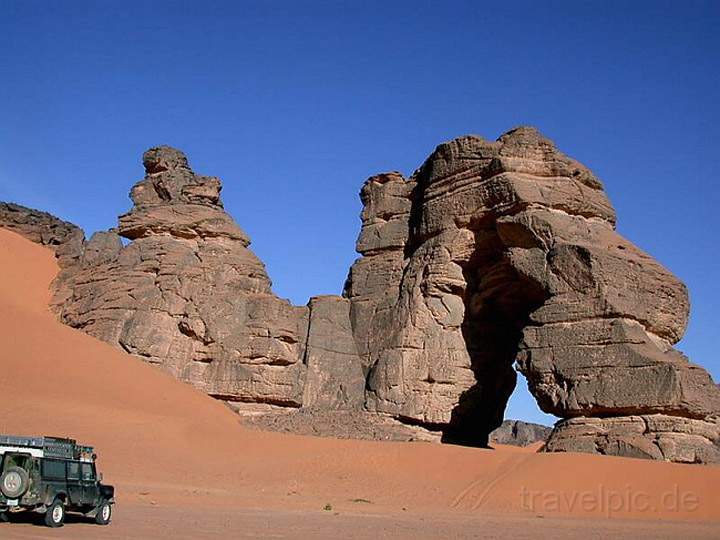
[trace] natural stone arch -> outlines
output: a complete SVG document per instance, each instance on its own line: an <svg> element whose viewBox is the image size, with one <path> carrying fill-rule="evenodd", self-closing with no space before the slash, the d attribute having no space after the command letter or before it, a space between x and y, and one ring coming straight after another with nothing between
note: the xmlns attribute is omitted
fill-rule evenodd
<svg viewBox="0 0 720 540"><path fill-rule="evenodd" d="M549 449L590 451L689 461L717 460L717 418L720 397L708 374L670 347L682 336L687 322L688 304L686 287L664 268L614 231L615 213L598 180L582 165L567 157L533 129L521 127L492 142L469 135L439 146L410 180L385 175L371 178L363 189L363 229L357 248L364 256L354 265L347 288L356 338L369 345L362 349L369 374L366 407L409 421L445 431L447 440L484 445L489 432L498 425L515 380L511 365L516 356L541 410L569 420L560 423L548 445ZM368 289L355 275L372 276L377 269L384 278ZM380 343L367 339L381 329ZM407 240L402 248L399 231L406 231Z"/></svg>
<svg viewBox="0 0 720 540"><path fill-rule="evenodd" d="M529 322L530 314L544 303L548 295L540 285L517 271L509 260L493 220L484 220L473 232L476 248L467 261L460 262L466 284L463 296L464 314L461 330L467 349L476 383L460 395L457 405L453 408L449 423L443 430L443 441L474 446L487 446L489 434L502 423L507 404L517 384L515 365L524 329Z"/></svg>
<svg viewBox="0 0 720 540"><path fill-rule="evenodd" d="M598 180L585 167L561 153L533 128L518 128L492 142L470 135L440 145L409 180L394 172L371 177L362 188L363 224L356 248L363 255L351 268L344 297L315 297L305 306L294 306L274 295L262 262L250 250L248 237L222 207L219 179L194 173L182 151L167 147L152 148L144 156L145 176L132 188L133 210L120 217L118 228L85 239L81 229L43 213L0 202L0 224L55 249L61 270L54 284L53 309L65 323L122 348L219 399L241 404L322 411L341 409L360 416L363 408L444 432L446 441L486 445L488 432L498 425L515 382L515 357L541 409L561 418L546 446L551 451L576 450L689 462L720 462L720 392L707 373L672 348L684 333L689 308L685 286L654 260L615 232L615 214Z"/></svg>

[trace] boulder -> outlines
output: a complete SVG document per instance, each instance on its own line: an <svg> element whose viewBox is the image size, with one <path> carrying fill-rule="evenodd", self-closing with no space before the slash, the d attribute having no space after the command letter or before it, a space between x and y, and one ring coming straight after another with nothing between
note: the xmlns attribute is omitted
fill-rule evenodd
<svg viewBox="0 0 720 540"><path fill-rule="evenodd" d="M684 463L720 463L720 422L716 420L701 420L658 414L654 415L622 416L602 418L584 417L576 417L559 422L547 444L545 450L551 452L581 452L620 456L662 460Z"/></svg>

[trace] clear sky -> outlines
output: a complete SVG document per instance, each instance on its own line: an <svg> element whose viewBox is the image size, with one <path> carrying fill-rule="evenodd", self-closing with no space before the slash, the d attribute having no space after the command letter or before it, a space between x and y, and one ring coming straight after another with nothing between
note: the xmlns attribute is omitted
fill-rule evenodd
<svg viewBox="0 0 720 540"><path fill-rule="evenodd" d="M382 2L269 2L58 1L0 0L0 198L43 209L82 226L87 233L115 226L117 215L129 209L128 190L142 176L141 153L150 146L167 143L187 151L195 171L223 178L225 207L253 239L253 249L267 265L276 292L298 304L319 293L339 293L355 254L354 244L359 228L359 190L366 176L391 169L410 174L438 143L470 132L493 139L516 125L532 124L601 177L618 212L620 232L657 258L690 286L692 320L680 348L720 380L720 359L717 343L720 302L720 264L717 215L720 208L720 1L641 1ZM507 416L534 420L544 419L521 383Z"/></svg>

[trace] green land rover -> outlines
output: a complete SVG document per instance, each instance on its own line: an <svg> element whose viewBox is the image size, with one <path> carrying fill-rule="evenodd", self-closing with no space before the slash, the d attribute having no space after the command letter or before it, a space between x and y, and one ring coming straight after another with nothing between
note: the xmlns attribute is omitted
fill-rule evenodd
<svg viewBox="0 0 720 540"><path fill-rule="evenodd" d="M114 487L102 483L102 475L98 476L95 463L96 455L91 447L78 445L75 440L55 437L31 437L0 435L0 520L6 521L11 513L29 511L43 514L45 523L48 527L59 527L64 524L66 512L75 512L94 519L100 525L110 524L114 499Z"/></svg>

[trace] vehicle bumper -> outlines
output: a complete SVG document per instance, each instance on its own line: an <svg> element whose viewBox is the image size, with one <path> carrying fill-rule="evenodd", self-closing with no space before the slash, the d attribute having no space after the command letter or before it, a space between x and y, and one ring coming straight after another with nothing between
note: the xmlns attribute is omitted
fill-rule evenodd
<svg viewBox="0 0 720 540"><path fill-rule="evenodd" d="M38 507L42 503L36 495L26 495L19 499L8 499L3 495L0 494L0 512L17 512L27 510L32 510Z"/></svg>

